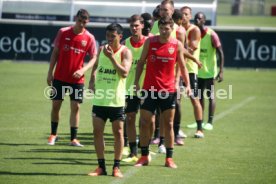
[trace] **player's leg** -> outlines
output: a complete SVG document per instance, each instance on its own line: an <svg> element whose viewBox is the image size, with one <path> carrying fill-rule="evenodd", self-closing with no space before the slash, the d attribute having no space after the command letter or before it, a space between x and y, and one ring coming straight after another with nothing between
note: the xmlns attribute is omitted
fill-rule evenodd
<svg viewBox="0 0 276 184"><path fill-rule="evenodd" d="M127 127L127 123L125 120L124 124L123 129L124 127L124 136L123 134L124 140L123 155L127 156L127 154L128 156L130 152L129 151L128 142Z"/></svg>
<svg viewBox="0 0 276 184"><path fill-rule="evenodd" d="M154 118L152 122L154 123L154 133L153 138L151 142L153 144L159 144L160 142L160 112L158 109L155 111L155 115Z"/></svg>
<svg viewBox="0 0 276 184"><path fill-rule="evenodd" d="M52 85L53 90L51 96L52 101L51 118L51 133L48 139L48 145L55 145L55 143L58 139L57 132L60 116L60 108L61 108L65 93L62 89L63 83L63 82L56 80L53 81L53 87Z"/></svg>
<svg viewBox="0 0 276 184"><path fill-rule="evenodd" d="M208 121L206 125L204 127L205 130L212 130L213 128L213 120L216 106L215 95L215 80L213 79L208 79L207 88L207 97L209 102L208 115Z"/></svg>
<svg viewBox="0 0 276 184"><path fill-rule="evenodd" d="M140 100L138 97L134 96L128 96L127 101L127 105L125 110L126 114L126 133L128 138L129 146L130 153L128 154L128 158L123 159L123 161L128 162L137 161L137 144L136 140L137 136L135 123L136 121L136 115L140 106Z"/></svg>
<svg viewBox="0 0 276 184"><path fill-rule="evenodd" d="M150 126L151 126L153 116L156 109L156 99L152 97L156 97L156 94L150 94L152 93L148 91L143 94L143 98L140 100L142 101L140 109L140 126L139 133L141 152L141 156L137 162L136 162L135 166L139 167L144 165L148 165L149 161L149 147L151 136Z"/></svg>
<svg viewBox="0 0 276 184"><path fill-rule="evenodd" d="M83 101L83 91L84 85L82 84L74 84L70 86L73 90L74 91L69 91L70 95L70 100L71 98L70 105L71 110L70 115L70 125L71 141L70 145L72 146L76 146L80 147L84 146L77 140L77 134L79 125L80 115L80 105Z"/></svg>
<svg viewBox="0 0 276 184"><path fill-rule="evenodd" d="M105 162L104 149L105 151L104 136L104 129L107 118L106 111L107 111L106 108L97 106L93 106L92 113L93 117L92 118L93 131L94 139L94 145L98 161L98 168L94 171L90 172L88 175L93 176L105 175L107 174L106 169Z"/></svg>
<svg viewBox="0 0 276 184"><path fill-rule="evenodd" d="M174 139L174 132L173 128L175 111L176 95L176 93L172 93L174 94L169 94L169 96L165 98L159 99L160 101L160 105L162 120L163 118L165 140L166 152L166 157L165 166L171 168L177 168L176 164L173 161L172 156L173 158Z"/></svg>
<svg viewBox="0 0 276 184"><path fill-rule="evenodd" d="M110 113L111 115L110 120L112 123L112 129L114 137L114 159L113 170L112 175L115 177L123 177L123 176L120 170L120 162L122 158L122 154L124 145L124 130L123 128L125 120L124 111L124 107L114 107L116 108L111 107L112 111Z"/></svg>
<svg viewBox="0 0 276 184"><path fill-rule="evenodd" d="M177 99L176 100L176 105L175 109L174 122L173 127L175 139L176 146L177 145L181 146L185 144L184 143L183 139L179 136L180 125L181 121L181 98Z"/></svg>
<svg viewBox="0 0 276 184"><path fill-rule="evenodd" d="M166 154L165 139L164 123L164 118L162 114L161 115L161 111L158 107L158 111L160 111L159 114L160 112L159 119L159 138L158 151L159 153L163 153Z"/></svg>
<svg viewBox="0 0 276 184"><path fill-rule="evenodd" d="M204 116L204 104L205 106L204 100L205 100L204 96L204 92L206 87L205 82L206 84L205 79L201 78L198 78L198 88L199 98L202 109L202 113L203 115L201 116Z"/></svg>
<svg viewBox="0 0 276 184"><path fill-rule="evenodd" d="M198 82L197 75L195 74L189 74L190 78L191 88L193 92L192 96L190 97L192 105L193 105L194 116L196 121L197 126L197 130L195 134L195 137L198 138L202 138L204 137L202 125L203 116L202 115L202 108L199 100L198 93Z"/></svg>

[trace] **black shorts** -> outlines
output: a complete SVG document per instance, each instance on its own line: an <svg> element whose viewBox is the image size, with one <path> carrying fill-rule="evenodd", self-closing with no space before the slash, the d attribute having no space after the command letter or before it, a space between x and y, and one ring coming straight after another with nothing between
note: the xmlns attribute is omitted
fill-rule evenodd
<svg viewBox="0 0 276 184"><path fill-rule="evenodd" d="M126 98L126 102L125 113L129 113L133 112L137 113L140 107L140 103L141 99L139 97L135 96L131 96L127 95Z"/></svg>
<svg viewBox="0 0 276 184"><path fill-rule="evenodd" d="M84 84L72 84L61 81L55 79L53 80L53 84L52 86L53 90L50 98L53 100L64 100L66 93L69 93L70 99L74 101L79 101L77 102L81 103L83 102L83 98Z"/></svg>
<svg viewBox="0 0 276 184"><path fill-rule="evenodd" d="M189 73L190 85L192 92L192 96L191 96L192 98L197 97L198 97L198 79L196 74L194 73ZM184 85L185 86L186 86L184 82L183 81Z"/></svg>
<svg viewBox="0 0 276 184"><path fill-rule="evenodd" d="M95 117L101 118L105 122L108 120L106 119L110 119L110 122L117 120L125 121L125 116L124 107L113 107L99 106L95 106L95 104L92 108L92 116Z"/></svg>
<svg viewBox="0 0 276 184"><path fill-rule="evenodd" d="M207 99L212 98L214 98L214 85L215 81L214 78L205 78L207 79L202 78L198 78L198 88L200 95L200 97L203 97L204 91L206 90Z"/></svg>
<svg viewBox="0 0 276 184"><path fill-rule="evenodd" d="M167 94L155 92L150 93L152 92L146 91L148 92L147 95L143 93L142 97L143 96L144 96L141 101L141 109L147 110L151 112L153 113L151 114L155 114L156 109L159 108L160 108L161 112L162 112L168 109L173 109L175 108L176 100L176 93L169 93Z"/></svg>

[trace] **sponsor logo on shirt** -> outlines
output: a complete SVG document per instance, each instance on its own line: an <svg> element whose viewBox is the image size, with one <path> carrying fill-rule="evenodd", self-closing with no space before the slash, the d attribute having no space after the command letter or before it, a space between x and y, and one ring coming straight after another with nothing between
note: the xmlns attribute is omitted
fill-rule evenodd
<svg viewBox="0 0 276 184"><path fill-rule="evenodd" d="M100 67L98 71L100 73L110 74L115 75L116 73L116 69L111 69Z"/></svg>
<svg viewBox="0 0 276 184"><path fill-rule="evenodd" d="M81 43L81 44L84 48L87 44L87 41L86 40L82 40Z"/></svg>

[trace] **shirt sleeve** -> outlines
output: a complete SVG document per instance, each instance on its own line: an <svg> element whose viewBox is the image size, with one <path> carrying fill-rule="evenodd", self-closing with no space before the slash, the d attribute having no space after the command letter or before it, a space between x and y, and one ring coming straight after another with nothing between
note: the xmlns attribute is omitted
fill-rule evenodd
<svg viewBox="0 0 276 184"><path fill-rule="evenodd" d="M93 57L91 56L96 56L97 54L97 48L95 39L93 35L91 35L91 44L90 49L87 50L89 51L87 51L90 56Z"/></svg>
<svg viewBox="0 0 276 184"><path fill-rule="evenodd" d="M216 48L220 47L221 45L220 39L219 38L216 32L213 31L211 35L212 43L213 47Z"/></svg>

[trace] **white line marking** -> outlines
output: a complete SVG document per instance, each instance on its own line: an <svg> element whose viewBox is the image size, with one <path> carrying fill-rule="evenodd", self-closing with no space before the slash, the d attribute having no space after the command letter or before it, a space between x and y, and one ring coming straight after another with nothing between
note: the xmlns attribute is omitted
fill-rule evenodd
<svg viewBox="0 0 276 184"><path fill-rule="evenodd" d="M256 98L255 96L251 96L249 97L237 104L233 106L229 109L216 115L215 113L214 121L216 121L223 118L229 114L241 108L245 105L250 102ZM190 129L185 132L188 136L189 137L194 135L195 130L194 129Z"/></svg>
<svg viewBox="0 0 276 184"><path fill-rule="evenodd" d="M110 184L122 184L126 182L128 178L129 178L136 174L143 166L142 167L138 167L132 166L134 167L130 167L132 168L126 171L128 172L122 174L125 176L122 178L117 178L113 180ZM151 154L151 159L152 157L151 161L152 160L159 156L160 155L164 155L162 154L157 154L155 155ZM135 164L134 162L133 165Z"/></svg>
<svg viewBox="0 0 276 184"><path fill-rule="evenodd" d="M231 108L217 115L215 115L214 119L215 121L221 119L227 115L238 109L242 107L256 98L255 96L251 96L247 98L241 102L242 103L237 104Z"/></svg>
<svg viewBox="0 0 276 184"><path fill-rule="evenodd" d="M218 120L221 119L231 113L242 107L256 98L255 96L251 96L247 98L240 103L235 105L229 109L215 116L214 120ZM115 179L109 184L122 184L126 182L128 178L129 178L136 174L141 168L142 167L134 167L134 166L130 169L125 173L124 172L124 177L120 179ZM152 159L153 159L160 155L161 154L156 154L158 155L152 155ZM191 135L188 136L192 136L192 133ZM194 130L193 131L194 133Z"/></svg>

